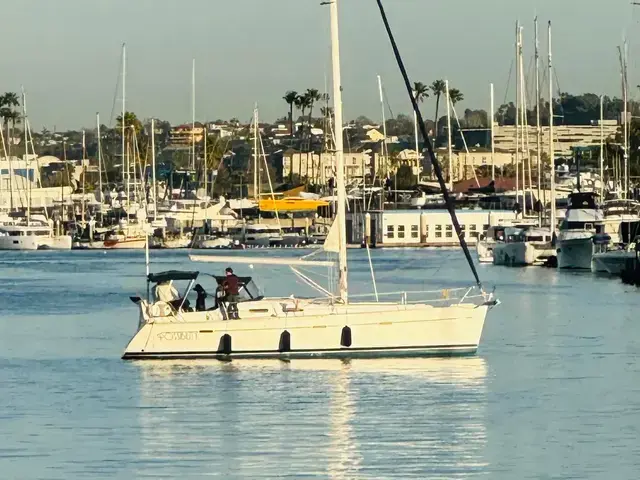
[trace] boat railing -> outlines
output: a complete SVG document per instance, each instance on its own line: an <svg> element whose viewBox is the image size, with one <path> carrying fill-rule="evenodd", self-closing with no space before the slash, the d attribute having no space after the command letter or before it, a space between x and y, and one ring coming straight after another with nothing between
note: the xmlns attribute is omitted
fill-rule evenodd
<svg viewBox="0 0 640 480"><path fill-rule="evenodd" d="M361 299L374 298L379 303L387 301L400 301L401 305L422 304L451 305L465 303L484 303L490 295L483 291L479 291L477 287L474 286L470 287L456 288L427 291L428 290L412 291L380 292L376 294L362 294L350 295L350 299Z"/></svg>

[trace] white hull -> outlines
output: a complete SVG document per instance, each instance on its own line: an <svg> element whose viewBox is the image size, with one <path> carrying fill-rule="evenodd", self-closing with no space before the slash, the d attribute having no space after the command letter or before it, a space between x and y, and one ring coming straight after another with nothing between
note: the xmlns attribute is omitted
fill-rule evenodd
<svg viewBox="0 0 640 480"><path fill-rule="evenodd" d="M36 250L41 249L64 250L70 250L72 245L72 238L69 236L41 236L29 235L27 236L0 236L0 250Z"/></svg>
<svg viewBox="0 0 640 480"><path fill-rule="evenodd" d="M38 245L37 238L34 236L0 236L0 250L38 250Z"/></svg>
<svg viewBox="0 0 640 480"><path fill-rule="evenodd" d="M482 240L478 242L476 249L477 251L478 261L481 263L493 263L494 259L494 250L496 242L489 242L485 240Z"/></svg>
<svg viewBox="0 0 640 480"><path fill-rule="evenodd" d="M558 268L563 269L579 269L590 270L593 252L593 243L591 237L586 238L581 238L562 240L558 240L558 248L557 252Z"/></svg>
<svg viewBox="0 0 640 480"><path fill-rule="evenodd" d="M375 303L350 304L346 306L336 306L300 301L297 312L282 313L283 307L291 299L266 299L262 301L239 303L240 319L223 321L219 311L182 313L182 321L169 317L141 318L143 325L126 348L123 359L198 358L216 358L220 359L243 358L362 357L436 355L459 355L476 353L489 306L468 304L439 307L428 305L410 305ZM345 332L349 328L351 341L345 342ZM141 301L141 311L147 311L146 303Z"/></svg>
<svg viewBox="0 0 640 480"><path fill-rule="evenodd" d="M593 255L591 268L593 273L607 273L613 275L620 275L624 269L628 260L635 258L635 252L630 252L622 250L620 251L615 251L595 254Z"/></svg>
<svg viewBox="0 0 640 480"><path fill-rule="evenodd" d="M531 242L513 242L511 243L499 243L494 247L493 256L493 262L495 265L520 266L541 265L545 263L547 259L555 254L554 248L549 244L538 244Z"/></svg>

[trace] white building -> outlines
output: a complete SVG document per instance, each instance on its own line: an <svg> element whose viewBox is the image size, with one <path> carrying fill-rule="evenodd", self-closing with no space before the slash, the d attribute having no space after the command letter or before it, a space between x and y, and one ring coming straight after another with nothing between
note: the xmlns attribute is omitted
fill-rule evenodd
<svg viewBox="0 0 640 480"><path fill-rule="evenodd" d="M283 159L283 175L285 179L292 173L302 178L308 178L310 184L326 184L329 178L335 177L335 164L336 162L334 153L309 153L293 152L285 152ZM348 181L352 181L361 179L372 174L372 158L377 162L377 155L364 152L356 153L344 153L345 173Z"/></svg>
<svg viewBox="0 0 640 480"><path fill-rule="evenodd" d="M441 210L406 210L371 212L371 222L370 229L372 237L375 235L376 244L380 246L397 247L421 246L430 247L456 247L460 245L454 230L449 213L445 208ZM483 233L490 227L516 218L516 213L511 211L469 210L460 210L456 213L468 245L475 245L479 235ZM350 243L357 244L362 243L365 218L362 213L347 214L347 237Z"/></svg>

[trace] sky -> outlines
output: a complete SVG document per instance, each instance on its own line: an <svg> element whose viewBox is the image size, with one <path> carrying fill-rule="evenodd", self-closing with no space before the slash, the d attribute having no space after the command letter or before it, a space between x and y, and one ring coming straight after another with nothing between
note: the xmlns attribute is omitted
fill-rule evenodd
<svg viewBox="0 0 640 480"><path fill-rule="evenodd" d="M2 3L3 23L0 45L0 91L26 91L29 118L32 126L60 130L94 126L96 112L100 112L102 123L111 124L121 105L121 93L115 92L119 81L122 43L127 44L127 109L142 118L155 117L175 123L191 121L191 59L196 59L196 115L199 120L236 117L248 122L257 101L261 117L269 122L288 113L282 97L287 90L319 89L331 91L329 9L315 0L16 0ZM629 41L629 85L639 85L640 7L631 7L629 0L383 0L411 80L426 83L445 78L466 96L459 108L489 108L489 83L495 83L496 105L514 97L514 79L506 90L514 55L515 21L520 20L524 26L525 64L528 71L533 53L533 19L536 14L540 22L542 64L546 63L546 23L552 20L554 64L561 91L620 95L620 75L616 48L626 35ZM393 115L411 110L374 0L339 0L344 114L347 120L364 114L375 121L381 118L376 75L381 75ZM428 99L423 106L426 118L433 118L434 102Z"/></svg>

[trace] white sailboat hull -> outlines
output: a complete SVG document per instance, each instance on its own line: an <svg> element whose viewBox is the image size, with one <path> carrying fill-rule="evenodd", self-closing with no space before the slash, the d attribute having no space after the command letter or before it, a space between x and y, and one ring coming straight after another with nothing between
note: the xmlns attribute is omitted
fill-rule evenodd
<svg viewBox="0 0 640 480"><path fill-rule="evenodd" d="M239 358L377 357L390 356L463 355L475 353L478 347L488 309L488 305L458 304L444 307L377 303L350 304L346 306L315 305L310 302L300 306L300 311L286 314L274 314L288 299L240 303L240 319L223 321L219 311L182 313L183 321L171 321L167 318L142 318L143 325L126 348L123 359L210 358L226 359ZM146 302L141 302L141 309L146 309ZM347 330L351 336L346 342Z"/></svg>

